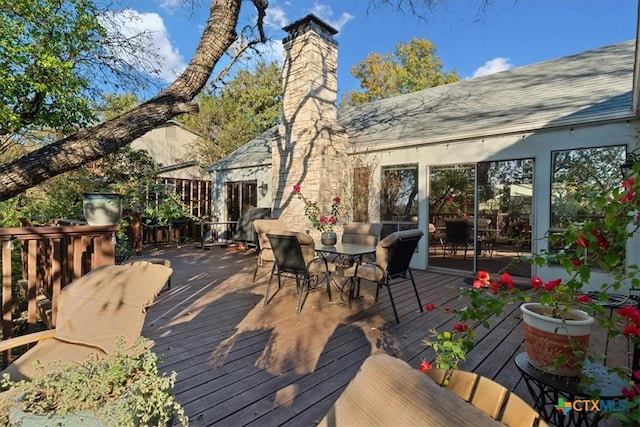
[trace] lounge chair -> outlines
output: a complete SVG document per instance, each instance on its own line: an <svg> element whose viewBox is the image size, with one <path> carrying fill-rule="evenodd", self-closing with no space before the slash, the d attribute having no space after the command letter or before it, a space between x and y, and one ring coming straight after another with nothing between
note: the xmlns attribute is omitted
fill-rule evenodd
<svg viewBox="0 0 640 427"><path fill-rule="evenodd" d="M133 347L139 338L142 330L147 308L151 305L172 274L172 269L167 266L140 261L132 264L104 266L91 271L63 288L59 294L56 328L0 341L0 352L37 342L35 346L27 351L1 372L8 373L12 381L33 379L52 370L60 368L60 363L82 363L91 353L101 357L115 350L117 337L122 336L125 343L125 349ZM39 360L44 370L37 369L34 361Z"/></svg>

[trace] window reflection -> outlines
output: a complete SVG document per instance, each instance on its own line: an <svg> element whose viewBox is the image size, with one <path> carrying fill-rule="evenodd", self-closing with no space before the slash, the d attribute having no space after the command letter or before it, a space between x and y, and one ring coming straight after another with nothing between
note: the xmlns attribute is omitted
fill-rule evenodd
<svg viewBox="0 0 640 427"><path fill-rule="evenodd" d="M381 201L380 206L380 217L384 227L382 234L383 237L394 231L417 228L418 216L418 165L398 165L383 167L382 170Z"/></svg>

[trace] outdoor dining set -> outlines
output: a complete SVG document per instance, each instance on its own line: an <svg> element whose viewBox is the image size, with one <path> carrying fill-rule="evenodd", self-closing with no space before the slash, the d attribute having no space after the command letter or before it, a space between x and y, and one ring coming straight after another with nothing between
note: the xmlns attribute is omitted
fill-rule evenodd
<svg viewBox="0 0 640 427"><path fill-rule="evenodd" d="M332 287L340 292L341 298L347 298L350 309L354 299L360 295L360 286L362 280L376 284L375 300L377 302L380 288L386 288L397 323L399 320L391 289L395 284L411 281L420 311L422 306L409 264L418 244L424 233L418 229L407 230L394 232L381 239L382 223L373 223L353 222L345 225L340 241L331 246L326 246L306 233L289 230L286 223L277 219L257 219L252 222L258 238L257 247L258 255L253 280L256 280L261 269L271 266L270 275L264 301L265 307L273 297L272 284L277 277L278 291L282 286L282 277L295 278L298 298L297 311L299 315L308 292L324 284L330 301L332 297Z"/></svg>

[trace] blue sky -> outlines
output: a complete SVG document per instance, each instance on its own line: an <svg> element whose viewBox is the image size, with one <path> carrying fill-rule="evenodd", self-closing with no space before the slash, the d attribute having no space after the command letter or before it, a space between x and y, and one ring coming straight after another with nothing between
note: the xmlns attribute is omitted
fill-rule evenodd
<svg viewBox="0 0 640 427"><path fill-rule="evenodd" d="M274 41L267 50L274 59L281 60L281 41L285 36L282 27L313 12L338 30L338 87L340 94L359 88L359 82L350 75L350 68L372 52L383 54L393 51L397 43L407 43L413 38L424 38L433 42L446 71L455 69L463 79L531 64L636 38L637 0L493 0L484 10L480 10L481 0L450 0L437 8L423 21L407 13L403 14L390 7L370 9L368 0L270 0L267 18L267 34ZM163 79L169 83L176 71L184 69L198 43L202 27L208 15L209 2L205 0L198 2L195 10L184 6L185 0L127 0L127 4L137 17L135 27L151 29L154 33L154 44L163 56ZM253 7L250 1L244 1L241 24L252 22Z"/></svg>

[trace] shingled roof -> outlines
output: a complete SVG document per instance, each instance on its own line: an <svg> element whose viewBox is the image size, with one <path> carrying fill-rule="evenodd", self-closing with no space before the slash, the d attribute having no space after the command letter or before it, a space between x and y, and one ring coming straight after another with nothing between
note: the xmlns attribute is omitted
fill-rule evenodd
<svg viewBox="0 0 640 427"><path fill-rule="evenodd" d="M352 148L385 149L523 132L616 119L632 118L632 95L635 39L569 56L424 90L358 106L343 108L338 111L338 124L346 130ZM228 169L272 162L270 142L274 136L273 128L215 164L211 169Z"/></svg>

